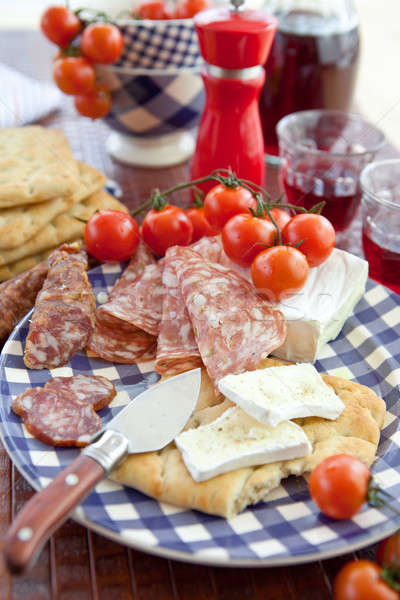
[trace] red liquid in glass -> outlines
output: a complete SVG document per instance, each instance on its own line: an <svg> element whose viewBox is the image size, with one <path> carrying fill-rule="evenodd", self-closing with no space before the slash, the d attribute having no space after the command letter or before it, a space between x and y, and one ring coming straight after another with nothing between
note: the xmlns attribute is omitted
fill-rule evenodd
<svg viewBox="0 0 400 600"><path fill-rule="evenodd" d="M350 29L343 31L342 25L315 13L293 12L285 16L277 15L280 23L270 54L265 65L266 81L260 97L260 111L263 130L265 151L269 154L279 155L279 150L275 128L278 121L284 116L296 111L312 109L325 109L348 110L351 102L356 76L359 45L358 26L356 22Z"/></svg>
<svg viewBox="0 0 400 600"><path fill-rule="evenodd" d="M362 193L358 180L360 175L344 162L330 167L321 163L310 163L302 162L287 171L284 165L282 169L283 182L288 202L309 209L316 204L322 201L327 201L322 213L331 223L337 232L341 232L347 228L355 216L360 203Z"/></svg>
<svg viewBox="0 0 400 600"><path fill-rule="evenodd" d="M369 264L369 277L388 287L400 295L400 253L381 247L377 244L363 231L362 240L363 249L365 257Z"/></svg>

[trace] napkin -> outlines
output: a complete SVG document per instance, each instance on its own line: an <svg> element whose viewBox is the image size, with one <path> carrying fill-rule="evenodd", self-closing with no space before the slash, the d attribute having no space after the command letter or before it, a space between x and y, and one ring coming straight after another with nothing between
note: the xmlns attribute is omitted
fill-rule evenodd
<svg viewBox="0 0 400 600"><path fill-rule="evenodd" d="M34 122L41 119L58 108L61 102L61 94L57 88L50 84L39 82L5 65L0 63L0 128L18 126Z"/></svg>

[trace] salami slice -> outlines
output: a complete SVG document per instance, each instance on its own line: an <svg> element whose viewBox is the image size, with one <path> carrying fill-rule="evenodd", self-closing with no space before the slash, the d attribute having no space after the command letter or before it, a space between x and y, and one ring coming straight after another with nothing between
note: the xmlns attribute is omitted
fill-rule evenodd
<svg viewBox="0 0 400 600"><path fill-rule="evenodd" d="M178 282L175 266L175 256L179 254L179 247L175 246L167 250L162 278L164 289L163 311L157 345L157 355L155 363L155 370L159 373L165 375L171 375L195 368L201 365L201 358L188 312Z"/></svg>
<svg viewBox="0 0 400 600"><path fill-rule="evenodd" d="M48 273L42 289L38 294L26 342L24 360L26 366L33 369L52 368L65 365L71 357L85 346L95 323L95 302L92 288L86 274L87 262L87 254L76 245L63 245L48 257Z"/></svg>
<svg viewBox="0 0 400 600"><path fill-rule="evenodd" d="M87 347L88 354L101 358L108 361L129 364L133 364L155 345L156 338L143 331L137 329L136 327L132 326L133 331L127 331L116 326L108 326L97 321L94 332L91 335ZM152 354L154 357L154 350Z"/></svg>
<svg viewBox="0 0 400 600"><path fill-rule="evenodd" d="M71 377L57 377L48 381L45 386L29 389L15 398L12 407L14 412L21 417L27 430L37 439L45 443L60 446L85 446L90 440L91 436L101 428L101 420L95 411L100 410L109 404L116 394L116 390L112 382L103 377L96 376L76 375Z"/></svg>
<svg viewBox="0 0 400 600"><path fill-rule="evenodd" d="M220 378L229 373L238 373L257 368L261 360L282 344L286 334L286 327L283 315L272 307L270 303L258 295L252 286L233 271L220 265L206 261L190 248L179 247L175 251L175 266L185 303L193 326L196 339L202 359L212 380L216 383Z"/></svg>
<svg viewBox="0 0 400 600"><path fill-rule="evenodd" d="M0 284L0 344L9 335L14 327L23 316L33 307L36 297L42 286L47 274L47 262L45 261L25 272L16 276L9 280Z"/></svg>

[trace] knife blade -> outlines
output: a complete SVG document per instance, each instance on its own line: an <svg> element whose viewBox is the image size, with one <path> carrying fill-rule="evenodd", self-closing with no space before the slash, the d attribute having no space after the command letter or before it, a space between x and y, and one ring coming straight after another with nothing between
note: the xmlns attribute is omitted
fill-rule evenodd
<svg viewBox="0 0 400 600"><path fill-rule="evenodd" d="M196 406L201 384L201 369L198 368L173 377L144 391L133 399L109 422L93 437L91 443L83 449L79 456L45 488L34 495L18 514L9 529L4 540L3 551L7 566L12 573L21 573L31 567L46 541L68 516L71 510L84 499L91 489L129 454L159 450L173 440L184 427Z"/></svg>

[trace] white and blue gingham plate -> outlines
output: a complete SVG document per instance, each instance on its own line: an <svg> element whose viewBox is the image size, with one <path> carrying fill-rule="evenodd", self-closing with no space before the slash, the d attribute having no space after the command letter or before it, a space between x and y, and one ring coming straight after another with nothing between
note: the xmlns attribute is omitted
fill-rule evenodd
<svg viewBox="0 0 400 600"><path fill-rule="evenodd" d="M118 485L108 480L102 481L73 514L74 519L108 537L141 550L170 558L200 563L230 566L268 566L304 562L326 558L368 545L393 532L400 524L400 518L387 509L379 510L366 506L351 520L335 521L321 514L310 499L306 482L301 478L290 477L275 491L271 500L248 509L230 521L217 517L160 503L133 489ZM400 434L399 430L400 338L400 297L378 284L368 282L366 294L356 307L355 314L348 319L340 336L326 347L322 357L316 364L318 370L350 378L370 387L386 400L388 411L378 450L379 456L372 469L375 479L397 499L400 495ZM2 437L9 454L17 467L36 490L44 486L78 454L76 449L50 447L31 437L22 426L20 418L11 411L12 398L29 387L44 384L50 376L49 371L27 370L23 362L23 349L28 327L28 316L18 325L5 345L1 356L0 367L2 402L0 408ZM152 364L120 365L89 358L82 353L73 357L66 367L53 370L52 375L68 376L77 373L103 375L118 384L137 384L138 394L159 377L152 370ZM121 272L120 265L102 265L89 273L96 296L109 290ZM99 413L105 422L121 408L113 404Z"/></svg>

